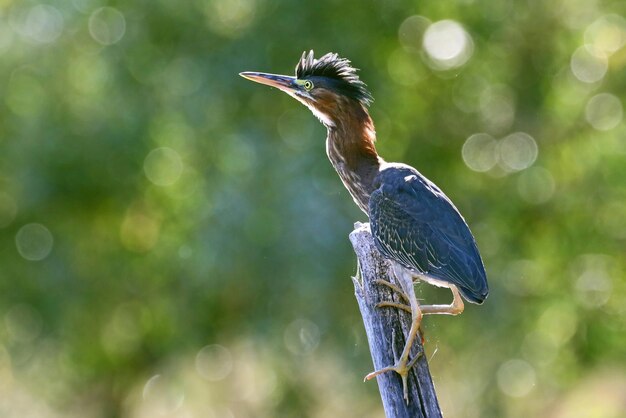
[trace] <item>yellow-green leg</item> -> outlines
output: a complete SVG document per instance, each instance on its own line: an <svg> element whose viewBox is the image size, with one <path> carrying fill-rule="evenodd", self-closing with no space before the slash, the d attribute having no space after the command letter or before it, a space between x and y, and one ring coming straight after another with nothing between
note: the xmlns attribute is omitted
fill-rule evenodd
<svg viewBox="0 0 626 418"><path fill-rule="evenodd" d="M458 288L455 285L449 284L447 285L453 295L453 300L451 304L447 305L420 305L419 307L423 315L432 314L439 314L458 315L464 311L464 304ZM406 293L399 287L388 281L379 279L374 281L374 283L388 287L401 297L406 303L409 303L409 299ZM410 306L402 303L387 301L382 301L377 304L376 307L390 307L399 309L410 313L412 312Z"/></svg>
<svg viewBox="0 0 626 418"><path fill-rule="evenodd" d="M394 273L401 285L401 288L385 280L376 280L376 283L382 285L389 287L399 295L409 306L401 303L384 301L377 304L376 307L391 307L400 309L411 313L412 317L411 327L409 331L403 351L395 365L378 370L368 374L364 380L369 380L383 373L390 371L394 371L400 375L403 383L404 400L408 403L408 375L421 353L413 359L409 361L409 355L415 339L419 333L422 317L426 314L442 314L457 315L464 311L464 305L459 292L456 286L450 284L449 287L453 295L453 300L451 304L447 305L424 305L420 306L416 297L413 285L413 277L409 272L398 266L394 266Z"/></svg>
<svg viewBox="0 0 626 418"><path fill-rule="evenodd" d="M409 361L410 352L415 339L418 334L422 317L422 312L419 306L415 293L413 285L413 280L410 274L400 267L393 269L401 286L401 294L403 293L408 300L412 317L410 330L407 336L404 348L400 356L395 365L378 370L368 374L364 380L369 380L383 373L390 371L394 371L399 374L402 380L404 397L408 404L408 375L418 357Z"/></svg>
<svg viewBox="0 0 626 418"><path fill-rule="evenodd" d="M460 294L456 286L449 283L449 287L452 292L453 296L453 300L451 304L447 305L423 305L419 307L424 315L429 314L440 314L457 315L463 312L464 308L464 304Z"/></svg>

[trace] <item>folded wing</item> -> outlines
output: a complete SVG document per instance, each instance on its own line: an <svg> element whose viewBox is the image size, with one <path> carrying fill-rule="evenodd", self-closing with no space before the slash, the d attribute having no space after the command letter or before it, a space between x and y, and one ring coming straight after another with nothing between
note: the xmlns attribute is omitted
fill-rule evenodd
<svg viewBox="0 0 626 418"><path fill-rule="evenodd" d="M401 168L388 168L380 173L376 183L379 187L371 194L369 205L369 214L372 232L377 246L383 255L420 274L456 285L467 300L476 303L482 303L489 293L484 267L473 236L464 220L452 203L439 188L415 170L407 166Z"/></svg>

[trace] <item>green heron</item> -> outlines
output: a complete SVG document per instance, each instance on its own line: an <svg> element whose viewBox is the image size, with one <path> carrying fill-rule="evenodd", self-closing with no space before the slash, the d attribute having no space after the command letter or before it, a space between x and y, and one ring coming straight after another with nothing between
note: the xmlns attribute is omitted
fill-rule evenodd
<svg viewBox="0 0 626 418"><path fill-rule="evenodd" d="M316 60L311 50L308 55L304 53L297 65L295 77L255 72L244 72L239 74L250 80L280 89L308 107L327 129L326 152L333 166L358 207L368 215L373 238L380 253L392 262L393 270L402 288L383 282L399 291L410 306L386 302L378 305L403 307L412 313L412 323L404 349L395 365L370 373L366 380L388 371L396 371L402 377L405 400L407 396L407 376L415 361L409 359L410 350L419 331L423 314L460 314L464 308L461 296L471 303L481 304L489 294L485 270L474 238L464 219L448 197L433 183L414 168L406 164L385 162L378 154L375 147L375 129L367 109L373 98L348 60L330 52ZM450 305L419 305L413 287L416 279L436 286L449 288L454 296Z"/></svg>

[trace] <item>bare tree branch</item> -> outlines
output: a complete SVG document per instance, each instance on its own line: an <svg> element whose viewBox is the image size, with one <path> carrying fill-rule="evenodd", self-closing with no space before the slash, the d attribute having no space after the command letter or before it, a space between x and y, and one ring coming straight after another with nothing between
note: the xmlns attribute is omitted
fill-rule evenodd
<svg viewBox="0 0 626 418"><path fill-rule="evenodd" d="M355 223L355 229L349 236L358 259L358 277L354 278L355 294L362 316L375 369L377 370L394 364L402 351L410 326L410 313L391 307L375 307L379 302L388 301L405 304L403 300L387 286L380 285L374 281L382 279L398 285L390 264L377 250L370 232L369 224ZM385 413L388 418L413 418L418 417L433 418L442 416L424 352L420 336L411 351L411 358L419 357L409 376L409 402L404 401L401 377L392 371L379 375L377 379Z"/></svg>

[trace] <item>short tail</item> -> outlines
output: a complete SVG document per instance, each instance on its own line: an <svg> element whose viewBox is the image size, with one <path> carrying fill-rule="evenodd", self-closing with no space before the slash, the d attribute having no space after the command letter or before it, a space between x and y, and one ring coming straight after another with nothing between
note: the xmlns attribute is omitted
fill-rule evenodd
<svg viewBox="0 0 626 418"><path fill-rule="evenodd" d="M485 281L485 286L480 289L470 289L465 287L459 286L458 288L463 298L472 303L478 304L482 304L488 296L489 292L488 286Z"/></svg>

